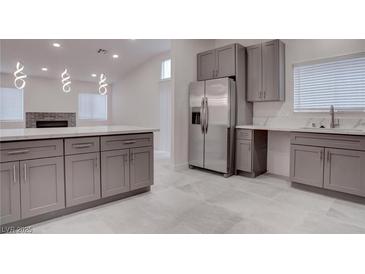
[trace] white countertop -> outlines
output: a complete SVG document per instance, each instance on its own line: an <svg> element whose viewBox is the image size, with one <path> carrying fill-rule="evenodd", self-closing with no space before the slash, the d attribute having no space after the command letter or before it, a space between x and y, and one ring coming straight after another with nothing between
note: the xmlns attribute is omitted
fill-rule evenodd
<svg viewBox="0 0 365 274"><path fill-rule="evenodd" d="M52 128L28 128L6 129L0 129L0 141L13 141L22 140L39 139L60 138L69 137L92 136L105 135L120 134L143 133L160 131L156 128L147 128L134 126L120 125L113 125L111 126L101 126L79 127Z"/></svg>
<svg viewBox="0 0 365 274"><path fill-rule="evenodd" d="M365 135L365 130L361 129L357 129L335 128L334 129L328 128L319 128L297 127L277 127L273 126L251 125L238 125L240 126L236 126L236 128L241 129L262 130L274 131L293 132L297 132L318 133L334 134L353 135Z"/></svg>

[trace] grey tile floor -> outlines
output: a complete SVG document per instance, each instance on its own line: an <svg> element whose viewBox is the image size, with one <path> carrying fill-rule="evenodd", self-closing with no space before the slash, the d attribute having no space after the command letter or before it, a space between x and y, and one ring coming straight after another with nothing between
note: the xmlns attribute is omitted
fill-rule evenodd
<svg viewBox="0 0 365 274"><path fill-rule="evenodd" d="M150 192L83 211L31 226L34 233L365 233L365 205L323 195L291 187L289 182L271 175L264 175L254 179L237 176L228 178L194 169L190 169L177 172L170 169L166 161L162 159L155 161L155 184Z"/></svg>

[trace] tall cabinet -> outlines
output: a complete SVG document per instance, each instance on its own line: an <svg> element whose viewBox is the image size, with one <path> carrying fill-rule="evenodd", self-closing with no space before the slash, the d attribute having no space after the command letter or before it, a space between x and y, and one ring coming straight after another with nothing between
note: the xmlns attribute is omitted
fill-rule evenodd
<svg viewBox="0 0 365 274"><path fill-rule="evenodd" d="M253 102L268 101L283 101L285 98L285 46L283 42L279 40L275 40L247 47L247 101Z"/></svg>

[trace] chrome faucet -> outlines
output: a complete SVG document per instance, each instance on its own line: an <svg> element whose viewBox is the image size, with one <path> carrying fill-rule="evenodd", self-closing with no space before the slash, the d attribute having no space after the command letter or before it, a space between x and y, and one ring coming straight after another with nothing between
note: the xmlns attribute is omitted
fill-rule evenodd
<svg viewBox="0 0 365 274"><path fill-rule="evenodd" d="M331 121L330 122L330 128L334 128L339 126L339 121L337 118L335 121L335 119L334 115L335 117L334 105L331 105L330 108Z"/></svg>

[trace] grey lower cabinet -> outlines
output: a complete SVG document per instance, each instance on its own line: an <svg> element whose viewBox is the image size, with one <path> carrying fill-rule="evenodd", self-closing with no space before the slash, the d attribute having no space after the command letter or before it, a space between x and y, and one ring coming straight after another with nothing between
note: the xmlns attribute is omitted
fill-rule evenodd
<svg viewBox="0 0 365 274"><path fill-rule="evenodd" d="M324 187L328 189L344 192L352 194L365 196L365 152L361 151L347 150L343 149L325 148L326 157L325 161L324 178Z"/></svg>
<svg viewBox="0 0 365 274"><path fill-rule="evenodd" d="M21 216L20 211L20 193L19 170L19 161L14 162L0 163L0 209L0 224L8 223L13 222L19 220Z"/></svg>
<svg viewBox="0 0 365 274"><path fill-rule="evenodd" d="M323 168L324 163L323 158L324 152L324 148L320 147L307 146L301 145L291 145L291 149L290 156L291 157L290 174L291 181L295 182L314 186L319 187L323 187Z"/></svg>
<svg viewBox="0 0 365 274"><path fill-rule="evenodd" d="M20 161L21 201L21 214L22 218L26 218L61 209L65 207L64 190L64 171L63 156L58 157L46 158Z"/></svg>
<svg viewBox="0 0 365 274"><path fill-rule="evenodd" d="M66 197L66 205L67 207L76 205L96 200L101 197L100 192L101 185L100 184L100 155L98 151L93 153L79 154L65 156L65 175Z"/></svg>
<svg viewBox="0 0 365 274"><path fill-rule="evenodd" d="M130 191L130 158L129 149L119 150L105 151L101 152L101 167L102 197L106 197Z"/></svg>
<svg viewBox="0 0 365 274"><path fill-rule="evenodd" d="M252 177L255 177L267 171L267 131L262 130L236 129L236 174L240 173L240 171L244 175L248 175Z"/></svg>
<svg viewBox="0 0 365 274"><path fill-rule="evenodd" d="M236 59L237 57L236 50L239 45L237 44L231 44L216 49L210 50L197 54L197 77L198 81L207 80L217 78L228 77L236 75Z"/></svg>
<svg viewBox="0 0 365 274"><path fill-rule="evenodd" d="M253 102L258 101L281 101L285 99L285 46L283 42L279 40L273 40L260 44L247 47L247 101Z"/></svg>
<svg viewBox="0 0 365 274"><path fill-rule="evenodd" d="M140 147L138 148L134 148L130 150L131 155L130 172L130 182L131 190L139 189L140 188L149 186L153 184L153 147Z"/></svg>
<svg viewBox="0 0 365 274"><path fill-rule="evenodd" d="M290 180L294 182L318 187L337 191L361 196L365 196L365 140L363 136L355 136L328 134L298 133L293 133L291 137Z"/></svg>

